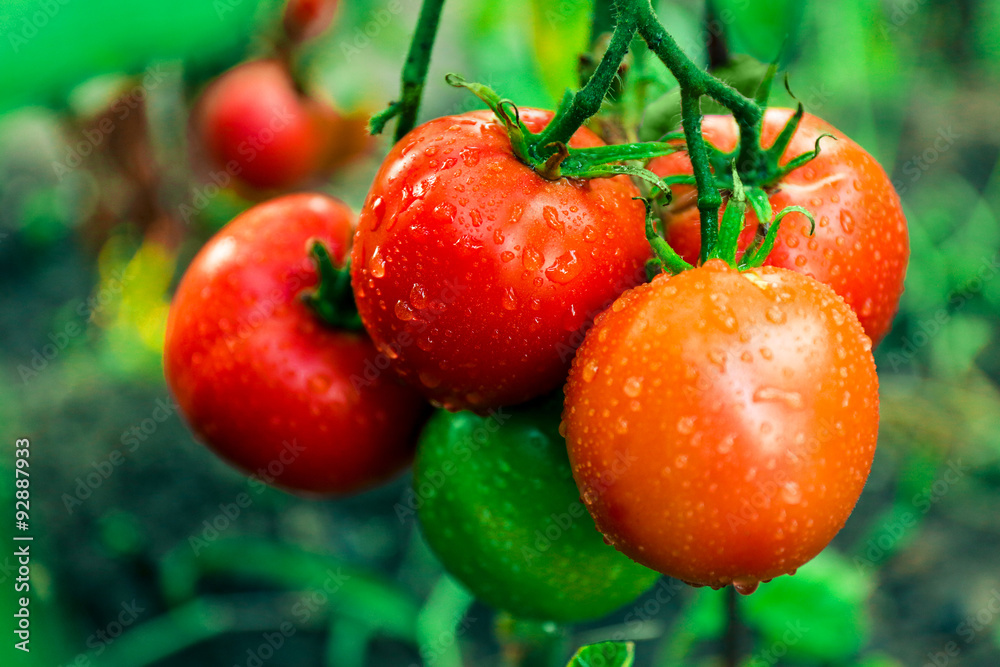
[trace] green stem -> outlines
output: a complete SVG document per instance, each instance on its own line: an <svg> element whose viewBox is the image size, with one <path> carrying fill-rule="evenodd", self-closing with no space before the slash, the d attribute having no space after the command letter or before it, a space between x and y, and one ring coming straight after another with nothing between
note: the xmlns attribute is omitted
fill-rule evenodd
<svg viewBox="0 0 1000 667"><path fill-rule="evenodd" d="M553 119L539 136L537 145L543 148L554 142L568 143L573 134L582 126L585 121L599 111L602 103L611 86L636 32L636 26L634 16L623 11L619 16L607 50L601 61L586 85L572 96L570 103L561 105Z"/></svg>
<svg viewBox="0 0 1000 667"><path fill-rule="evenodd" d="M688 152L696 182L697 193L697 206L699 210L701 230L701 242L700 261L704 262L717 243L719 225L718 218L722 198L715 186L706 146L701 132L702 118L699 96L685 95L682 88L682 120Z"/></svg>
<svg viewBox="0 0 1000 667"><path fill-rule="evenodd" d="M421 9L416 28L402 73L401 90L401 99L390 104L388 108L372 117L370 124L371 134L379 134L390 119L395 116L399 116L394 138L397 142L414 127L429 67L430 60L443 6L445 0L424 0Z"/></svg>

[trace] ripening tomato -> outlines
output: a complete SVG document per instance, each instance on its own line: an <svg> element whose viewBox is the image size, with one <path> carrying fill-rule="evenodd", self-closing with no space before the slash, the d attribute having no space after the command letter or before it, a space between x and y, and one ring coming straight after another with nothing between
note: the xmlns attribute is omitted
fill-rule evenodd
<svg viewBox="0 0 1000 667"><path fill-rule="evenodd" d="M558 435L559 406L537 405L504 409L481 417L469 412L436 412L421 435L414 471L414 501L425 538L446 569L485 602L521 618L561 621L577 621L598 618L635 599L659 578L658 573L638 565L605 543L581 501L570 469L563 438Z"/></svg>
<svg viewBox="0 0 1000 667"><path fill-rule="evenodd" d="M250 187L263 190L291 188L302 183L323 169L340 128L340 115L323 102L309 98L297 90L285 64L277 60L257 60L241 64L219 76L204 92L194 111L194 127L198 143L216 168L222 169Z"/></svg>
<svg viewBox="0 0 1000 667"><path fill-rule="evenodd" d="M352 258L352 276L359 312L376 345L393 359L395 369L429 398L451 410L466 408L482 411L494 406L515 404L551 391L562 383L584 326L622 291L644 280L644 261L651 255L644 231L644 210L635 187L626 177L547 181L514 156L505 128L486 110L439 118L413 130L392 149L378 173L361 215ZM521 108L520 117L530 131L540 131L552 117L551 112ZM580 129L569 144L573 147L592 147L603 143L590 130Z"/></svg>
<svg viewBox="0 0 1000 667"><path fill-rule="evenodd" d="M856 143L817 117L805 113L779 164L813 150L818 137L826 132L836 138L822 140L820 155L766 188L774 212L791 205L802 206L815 215L815 233L810 235L810 222L803 216L790 216L781 223L776 242L765 264L781 267L809 275L832 287L855 311L866 332L876 345L887 333L897 310L909 255L908 229L899 198L888 176L874 158ZM674 249L692 264L698 260L700 245L700 223L692 186L674 186L674 203L665 210L664 219L667 240ZM723 152L735 150L739 136L737 126L732 116L707 115L703 122L704 137ZM661 176L693 173L687 154L679 152L650 161L649 169ZM762 146L770 146L794 112L789 109L767 109L762 127ZM750 208L740 245L741 252L749 245L760 224Z"/></svg>
<svg viewBox="0 0 1000 667"><path fill-rule="evenodd" d="M778 575L790 573L820 552L843 526L863 489L875 450L878 421L878 383L869 340L849 306L827 286L799 273L767 266L741 273L717 259L672 277L664 275L623 295L595 324L577 353L567 383L563 425L575 478L599 529L617 548L640 563L686 582L717 587L733 583L744 592ZM629 461L613 470L612 462Z"/></svg>
<svg viewBox="0 0 1000 667"><path fill-rule="evenodd" d="M311 239L322 240L336 262L346 259L353 217L346 205L322 194L302 194L283 197L257 206L237 217L202 248L179 283L168 318L164 358L165 374L170 387L193 430L215 452L240 469L285 489L322 494L343 494L362 490L395 474L409 462L425 404L419 396L389 373L371 374L378 353L365 333L331 328L321 323L299 296L317 283L317 273L308 252Z"/></svg>
<svg viewBox="0 0 1000 667"><path fill-rule="evenodd" d="M309 40L321 34L328 28L332 21L338 5L338 0L288 0L283 13L283 27L287 36L294 42Z"/></svg>

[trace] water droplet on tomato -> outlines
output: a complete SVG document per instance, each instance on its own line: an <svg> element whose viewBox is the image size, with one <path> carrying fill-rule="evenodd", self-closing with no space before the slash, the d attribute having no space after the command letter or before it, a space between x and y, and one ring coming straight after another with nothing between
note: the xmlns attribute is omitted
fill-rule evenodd
<svg viewBox="0 0 1000 667"><path fill-rule="evenodd" d="M786 316L782 309L776 306L772 306L766 310L765 315L769 321L775 324L783 324L786 320Z"/></svg>
<svg viewBox="0 0 1000 667"><path fill-rule="evenodd" d="M584 366L581 372L582 379L586 382L591 382L594 378L599 368L597 361L591 358Z"/></svg>
<svg viewBox="0 0 1000 667"><path fill-rule="evenodd" d="M546 277L550 280L559 284L567 284L576 278L582 270L583 264L578 260L575 250L570 250L556 258L552 265L546 269L545 273Z"/></svg>
<svg viewBox="0 0 1000 667"><path fill-rule="evenodd" d="M596 232L592 226L589 225L585 227L583 237L585 242L592 243L597 240L598 237Z"/></svg>
<svg viewBox="0 0 1000 667"><path fill-rule="evenodd" d="M318 394L324 393L332 386L332 380L330 376L323 374L311 376L307 382L307 388L312 392Z"/></svg>
<svg viewBox="0 0 1000 667"><path fill-rule="evenodd" d="M480 156L478 148L469 146L460 151L460 156L464 164L468 167L472 167L478 164Z"/></svg>
<svg viewBox="0 0 1000 667"><path fill-rule="evenodd" d="M682 434L688 434L692 433L694 429L695 419L693 416L686 416L679 419L677 425L677 431Z"/></svg>
<svg viewBox="0 0 1000 667"><path fill-rule="evenodd" d="M502 301L503 308L507 310L512 310L516 309L518 304L515 292L513 287L507 286L504 290Z"/></svg>
<svg viewBox="0 0 1000 667"><path fill-rule="evenodd" d="M426 387L432 389L440 385L441 381L439 378L430 373L426 372L421 372L419 375L420 382Z"/></svg>
<svg viewBox="0 0 1000 667"><path fill-rule="evenodd" d="M780 496L783 501L789 504L797 504L801 502L802 498L802 494L799 485L794 482L786 482L781 487Z"/></svg>
<svg viewBox="0 0 1000 667"><path fill-rule="evenodd" d="M515 253L508 250L501 252L500 257L501 261L505 263L512 261L516 257Z"/></svg>
<svg viewBox="0 0 1000 667"><path fill-rule="evenodd" d="M734 580L732 584L737 593L745 596L754 593L758 588L760 582L751 580Z"/></svg>
<svg viewBox="0 0 1000 667"><path fill-rule="evenodd" d="M537 250L529 246L526 246L522 254L522 261L524 268L528 271L538 271L544 265L544 256Z"/></svg>
<svg viewBox="0 0 1000 667"><path fill-rule="evenodd" d="M626 395L632 398L637 398L641 393L642 389L643 377L631 376L626 381L623 387L623 390Z"/></svg>
<svg viewBox="0 0 1000 667"><path fill-rule="evenodd" d="M432 216L433 220L441 224L449 224L453 222L456 215L456 207L449 202L442 202L433 208Z"/></svg>
<svg viewBox="0 0 1000 667"><path fill-rule="evenodd" d="M374 199L370 206L372 224L371 228L373 232L378 229L384 217L386 206L383 198L379 196Z"/></svg>
<svg viewBox="0 0 1000 667"><path fill-rule="evenodd" d="M755 391L752 398L754 402L780 402L793 409L802 409L804 405L803 399L800 393L793 391L788 391L775 387L761 387Z"/></svg>
<svg viewBox="0 0 1000 667"><path fill-rule="evenodd" d="M543 209L543 218L549 228L560 233L563 233L565 229L564 224L559 218L557 210L551 206L545 206Z"/></svg>
<svg viewBox="0 0 1000 667"><path fill-rule="evenodd" d="M424 309L427 305L427 297L425 288L419 284L414 284L410 293L410 301L413 307L417 309Z"/></svg>
<svg viewBox="0 0 1000 667"><path fill-rule="evenodd" d="M413 320L415 316L413 309L408 302L401 299L395 305L395 316L404 322Z"/></svg>
<svg viewBox="0 0 1000 667"><path fill-rule="evenodd" d="M846 209L841 211L840 216L840 224L844 232L848 234L853 233L855 226L855 221L849 212Z"/></svg>
<svg viewBox="0 0 1000 667"><path fill-rule="evenodd" d="M376 247L369 261L369 269L372 275L377 278L381 278L384 277L386 271L384 258L380 255L380 248Z"/></svg>

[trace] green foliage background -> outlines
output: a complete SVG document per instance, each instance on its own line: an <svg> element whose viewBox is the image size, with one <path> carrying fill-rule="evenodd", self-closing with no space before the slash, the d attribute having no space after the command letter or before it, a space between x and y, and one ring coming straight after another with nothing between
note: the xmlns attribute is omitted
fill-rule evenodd
<svg viewBox="0 0 1000 667"><path fill-rule="evenodd" d="M0 429L0 509L13 506L13 439L32 439L32 653L13 651L14 578L10 520L0 522L0 665L245 665L250 664L413 665L500 665L491 612L441 572L410 517L396 518L408 477L355 499L309 502L276 491L252 492L244 480L196 443L169 405L159 360L163 321L173 284L204 238L250 202L206 189L187 165L186 106L206 79L265 47L281 8L276 0L181 0L122 3L109 0L7 0L0 5ZM1000 3L995 0L846 0L840 3L718 0L715 13L733 49L767 61L781 55L797 99L862 144L882 162L900 192L910 225L912 254L903 301L893 332L875 353L882 382L882 431L874 468L862 501L834 546L794 576L781 578L740 602L750 664L912 666L935 659L968 665L997 665L1000 654L1000 344L1000 129ZM574 80L578 51L589 43L586 0L449 0L434 56L422 119L476 108L475 99L442 83L448 70L489 84L522 105L550 106ZM343 0L335 28L306 53L309 85L348 109L375 110L394 97L417 2ZM663 580L635 605L570 631L569 644L633 638L637 665L716 665L725 612L723 595ZM168 216L181 217L184 205L197 209L173 230L176 243L162 243L162 230L129 200L129 182L106 151L127 128L96 136L86 120L144 81L151 159L162 166L156 198ZM690 55L704 59L703 5L698 1L659 2L663 21ZM359 207L386 143L383 139L371 157L338 173L322 188ZM670 90L667 74L651 66L642 70L657 96ZM266 660L264 647L284 625L292 629ZM253 501L230 519L225 513L241 492ZM58 345L53 358L34 359L48 345Z"/></svg>

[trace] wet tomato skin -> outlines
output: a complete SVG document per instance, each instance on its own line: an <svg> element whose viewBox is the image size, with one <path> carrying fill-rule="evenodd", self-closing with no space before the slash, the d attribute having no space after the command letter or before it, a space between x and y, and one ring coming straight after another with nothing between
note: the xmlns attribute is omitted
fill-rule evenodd
<svg viewBox="0 0 1000 667"><path fill-rule="evenodd" d="M379 171L362 212L352 257L352 279L359 311L368 332L399 373L432 400L451 410L466 408L481 412L491 407L520 403L561 385L584 326L624 290L644 280L643 265L650 253L644 234L643 208L634 185L625 178L546 181L513 156L506 132L488 111L439 118L413 130L393 148ZM519 115L531 131L539 131L551 119L551 112L523 108ZM583 147L602 145L595 135L584 128L575 134L570 146Z"/></svg>
<svg viewBox="0 0 1000 667"><path fill-rule="evenodd" d="M337 262L346 259L354 214L344 204L323 194L289 195L254 207L236 218L202 248L180 281L168 318L164 358L166 379L185 417L201 441L240 470L287 490L316 494L344 494L363 490L394 475L410 461L425 402L388 373L370 377L365 370L377 354L366 334L322 326L300 298L302 291L315 285L317 277L308 249L311 238L323 241Z"/></svg>
<svg viewBox="0 0 1000 667"><path fill-rule="evenodd" d="M804 275L768 266L741 274L716 259L671 278L663 275L624 294L595 324L577 353L567 382L563 424L575 479L600 531L620 550L643 565L691 583L717 587L736 582L747 591L761 581L792 572L824 548L845 523L862 490L874 455L878 422L878 385L870 343L852 310L830 288Z"/></svg>
<svg viewBox="0 0 1000 667"><path fill-rule="evenodd" d="M829 124L807 112L784 153L781 163L813 150L817 138L824 133L836 137L822 139L820 156L790 173L768 190L773 211L797 204L813 213L817 224L813 235L806 217L794 213L783 220L774 249L764 263L803 273L829 285L851 305L875 346L886 335L898 308L909 255L908 231L900 200L886 172L866 150ZM665 211L664 221L668 243L690 262L696 262L700 248L699 218L691 186L674 187L675 202ZM703 133L708 141L725 152L736 148L739 133L732 116L709 115L704 118ZM650 161L649 169L662 176L693 173L687 153L677 153ZM762 128L762 146L770 146L793 113L792 109L772 108L766 111ZM748 210L747 225L741 238L741 251L749 245L759 224L752 210Z"/></svg>

